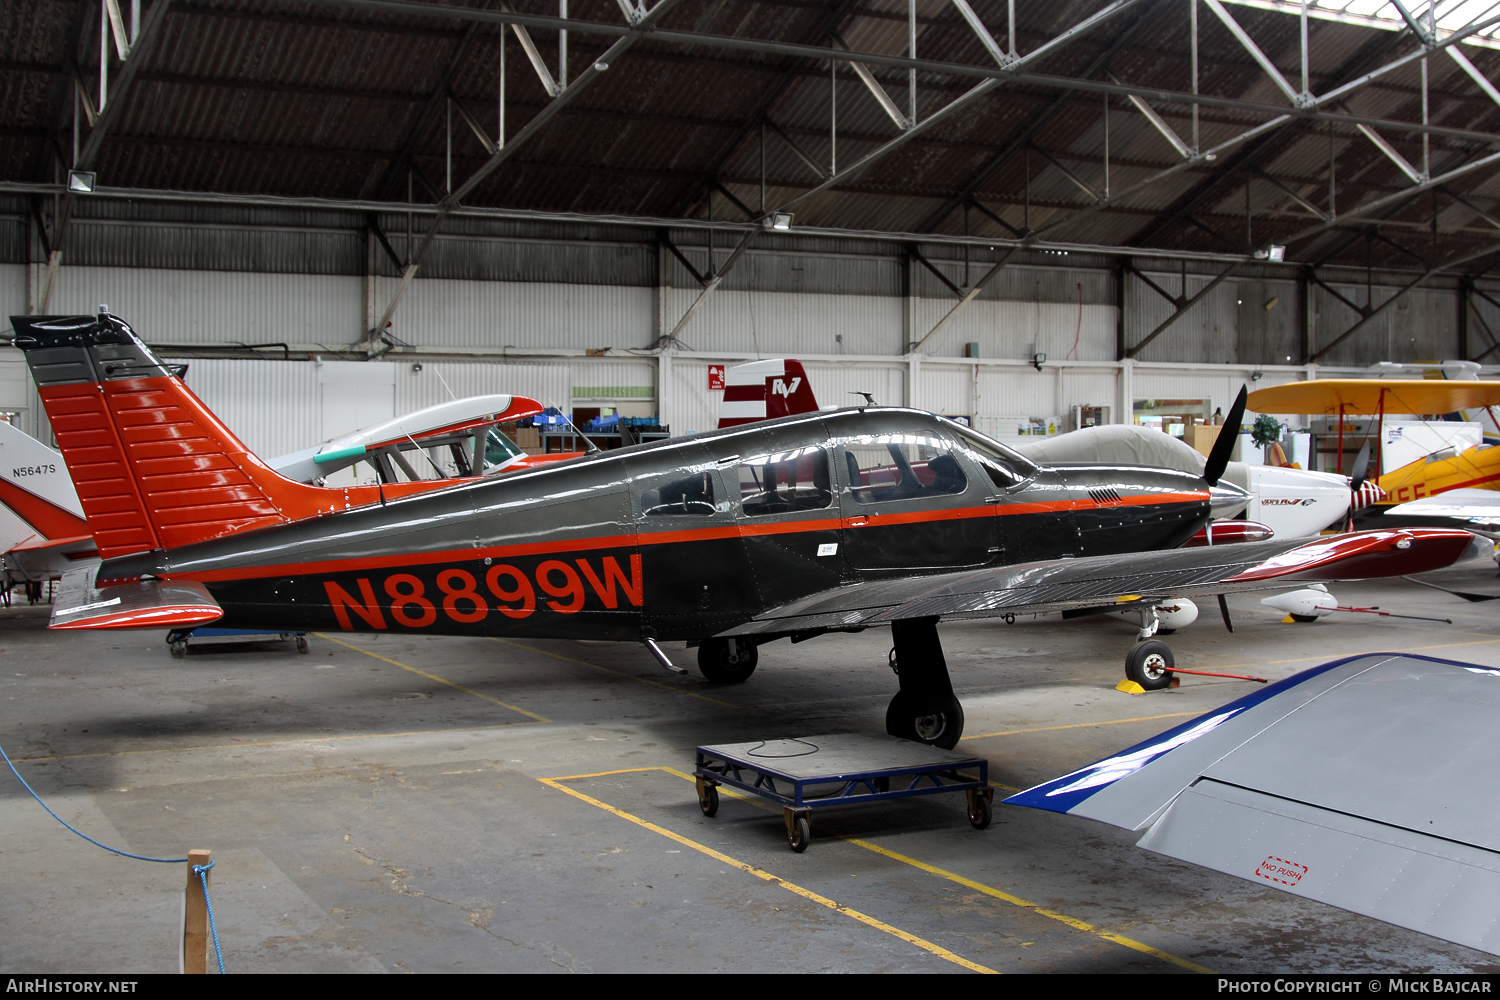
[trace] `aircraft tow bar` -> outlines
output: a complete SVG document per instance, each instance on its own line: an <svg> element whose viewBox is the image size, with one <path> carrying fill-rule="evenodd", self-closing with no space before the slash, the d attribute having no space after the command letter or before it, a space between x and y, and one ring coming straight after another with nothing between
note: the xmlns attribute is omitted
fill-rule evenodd
<svg viewBox="0 0 1500 1000"><path fill-rule="evenodd" d="M679 675L687 675L689 671L672 663L653 638L643 638L642 642L660 665L669 672Z"/></svg>

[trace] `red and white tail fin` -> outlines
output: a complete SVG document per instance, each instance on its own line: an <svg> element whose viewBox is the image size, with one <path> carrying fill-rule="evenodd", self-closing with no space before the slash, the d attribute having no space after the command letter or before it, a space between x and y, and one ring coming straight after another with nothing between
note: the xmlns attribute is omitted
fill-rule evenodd
<svg viewBox="0 0 1500 1000"><path fill-rule="evenodd" d="M0 420L0 502L22 523L15 530L22 533L15 537L0 523L0 553L23 541L68 539L89 535L83 511L61 455L8 423Z"/></svg>
<svg viewBox="0 0 1500 1000"><path fill-rule="evenodd" d="M191 544L233 533L379 501L376 486L326 490L284 479L253 454L172 372L163 366L123 320L104 314L96 317L12 317L16 345L24 352L102 558ZM405 484L385 488L384 496L393 497L413 491Z"/></svg>
<svg viewBox="0 0 1500 1000"><path fill-rule="evenodd" d="M722 401L718 428L722 429L790 415L818 411L818 405L801 362L794 359L774 359L749 363L729 368L725 377L725 394Z"/></svg>

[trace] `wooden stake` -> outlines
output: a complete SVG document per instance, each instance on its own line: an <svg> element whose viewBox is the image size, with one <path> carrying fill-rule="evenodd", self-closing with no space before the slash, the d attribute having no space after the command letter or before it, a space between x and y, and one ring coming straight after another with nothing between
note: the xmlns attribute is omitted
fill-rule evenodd
<svg viewBox="0 0 1500 1000"><path fill-rule="evenodd" d="M204 884L193 870L195 866L207 866L211 859L211 851L199 849L189 851L185 895L183 938L183 971L187 974L205 974L207 970L207 951L210 941ZM212 874L206 871L203 876L207 878Z"/></svg>

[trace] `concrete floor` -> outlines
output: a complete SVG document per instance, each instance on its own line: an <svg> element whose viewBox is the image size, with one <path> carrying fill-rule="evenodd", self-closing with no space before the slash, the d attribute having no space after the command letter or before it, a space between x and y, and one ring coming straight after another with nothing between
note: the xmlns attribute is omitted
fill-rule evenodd
<svg viewBox="0 0 1500 1000"><path fill-rule="evenodd" d="M779 813L726 797L716 819L702 817L688 773L696 744L833 732L879 732L895 680L885 667L888 632L765 646L752 681L729 689L666 674L637 646L435 638L313 637L309 656L282 644L169 657L160 633L47 634L43 608L0 611L0 739L25 776L62 816L102 842L158 856L213 850L213 897L228 970L417 972L858 971L1149 972L1500 971L1500 959L1139 850L1134 835L1081 819L1002 806L988 832L972 830L956 796L818 814L807 853L788 851ZM961 748L990 758L992 782L1012 790L1058 775L1251 691L1249 682L1184 677L1180 690L1133 697L1114 691L1134 629L1109 618L1063 624L1055 619L945 624L945 651L969 720ZM173 972L183 868L112 857L64 831L0 771L0 969L6 972ZM1281 676L1356 651L1403 650L1500 666L1500 624L1492 607L1397 583L1335 585L1341 601L1454 618L1454 625L1339 615L1312 625L1284 625L1252 595L1231 598L1237 631L1227 635L1208 601L1201 621L1169 639L1182 666ZM1500 594L1492 568L1434 575L1459 588Z"/></svg>

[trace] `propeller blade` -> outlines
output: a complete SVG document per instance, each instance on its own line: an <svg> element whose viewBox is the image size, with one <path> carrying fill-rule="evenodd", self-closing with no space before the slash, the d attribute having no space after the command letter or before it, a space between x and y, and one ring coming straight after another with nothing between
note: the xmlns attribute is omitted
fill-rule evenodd
<svg viewBox="0 0 1500 1000"><path fill-rule="evenodd" d="M1500 600L1500 595L1483 595L1454 590L1410 577L1403 576L1402 579L1412 583L1438 590L1461 598L1472 603L1484 602L1494 600Z"/></svg>
<svg viewBox="0 0 1500 1000"><path fill-rule="evenodd" d="M1359 453L1354 464L1351 479L1351 492L1356 493L1362 488L1368 475L1370 458L1370 443L1366 441Z"/></svg>
<svg viewBox="0 0 1500 1000"><path fill-rule="evenodd" d="M1233 633L1233 629L1229 611L1225 595L1217 594L1218 603L1224 623L1228 632Z"/></svg>
<svg viewBox="0 0 1500 1000"><path fill-rule="evenodd" d="M1248 394L1247 388L1243 386L1228 414L1205 464L1204 478L1210 487L1217 484L1229 462L1232 451L1239 438Z"/></svg>

